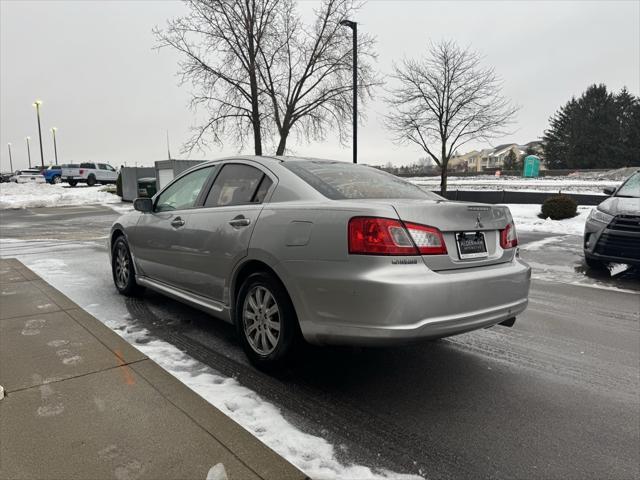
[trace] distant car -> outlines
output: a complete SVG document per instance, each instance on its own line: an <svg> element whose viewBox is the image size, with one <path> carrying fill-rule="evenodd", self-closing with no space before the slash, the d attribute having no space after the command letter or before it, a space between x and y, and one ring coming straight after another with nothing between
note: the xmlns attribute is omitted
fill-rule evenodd
<svg viewBox="0 0 640 480"><path fill-rule="evenodd" d="M592 210L585 224L584 239L584 254L586 264L592 268L603 268L608 263L621 263L633 265L640 265L640 170L633 174L618 188L607 188L603 191L611 196L599 204L597 208Z"/></svg>
<svg viewBox="0 0 640 480"><path fill-rule="evenodd" d="M61 178L61 174L63 165L51 165L42 171L42 175L44 176L46 182L52 184L56 184L61 183L62 179Z"/></svg>
<svg viewBox="0 0 640 480"><path fill-rule="evenodd" d="M11 177L15 174L11 173L0 173L0 183L9 182L11 181Z"/></svg>
<svg viewBox="0 0 640 480"><path fill-rule="evenodd" d="M27 169L16 171L10 178L10 182L21 183L46 183L45 179L41 173L41 169Z"/></svg>
<svg viewBox="0 0 640 480"><path fill-rule="evenodd" d="M206 311L237 326L247 356L258 366L275 366L287 356L299 335L315 344L388 345L454 335L499 324L511 325L527 305L531 270L517 255L517 235L509 209L504 206L449 201L402 179L369 167L344 162L283 157L244 157L204 163L181 174L152 198L136 198L132 212L116 220L110 233L110 250L114 283L120 294L131 295L144 286Z"/></svg>
<svg viewBox="0 0 640 480"><path fill-rule="evenodd" d="M65 165L62 169L61 178L73 187L80 183L86 183L89 187L98 183L103 184L116 183L118 173L115 168L108 164L101 163L85 162L85 163Z"/></svg>

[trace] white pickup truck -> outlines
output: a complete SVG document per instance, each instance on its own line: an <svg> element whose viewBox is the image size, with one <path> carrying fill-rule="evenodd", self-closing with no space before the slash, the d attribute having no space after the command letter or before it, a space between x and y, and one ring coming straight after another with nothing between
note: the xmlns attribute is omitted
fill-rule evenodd
<svg viewBox="0 0 640 480"><path fill-rule="evenodd" d="M93 186L97 183L104 184L111 183L115 183L118 175L116 169L107 164L87 162L79 164L71 164L63 166L61 174L62 181L66 181L71 187L75 186L79 183L85 183L89 186Z"/></svg>

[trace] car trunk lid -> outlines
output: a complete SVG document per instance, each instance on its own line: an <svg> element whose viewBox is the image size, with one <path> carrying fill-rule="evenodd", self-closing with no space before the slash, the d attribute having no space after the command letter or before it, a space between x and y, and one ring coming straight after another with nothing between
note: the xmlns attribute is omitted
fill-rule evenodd
<svg viewBox="0 0 640 480"><path fill-rule="evenodd" d="M436 227L442 232L447 249L447 254L439 255L422 255L423 260L428 267L435 271L484 266L511 261L516 249L502 249L500 245L500 233L512 220L508 207L485 204L462 202L422 200L394 200L392 204L401 220L406 223L412 223ZM474 253L476 248L487 251ZM479 247L484 239L485 249Z"/></svg>

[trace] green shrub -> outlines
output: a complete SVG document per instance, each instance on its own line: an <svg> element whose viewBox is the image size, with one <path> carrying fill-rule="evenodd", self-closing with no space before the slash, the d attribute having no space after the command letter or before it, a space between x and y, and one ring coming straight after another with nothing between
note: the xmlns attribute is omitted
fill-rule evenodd
<svg viewBox="0 0 640 480"><path fill-rule="evenodd" d="M577 214L577 203L569 196L560 194L547 198L544 202L541 208L541 213L539 216L542 218L550 218L554 220L560 220L575 217Z"/></svg>
<svg viewBox="0 0 640 480"><path fill-rule="evenodd" d="M120 197L122 197L122 173L120 172L119 171L118 176L116 182L116 194Z"/></svg>

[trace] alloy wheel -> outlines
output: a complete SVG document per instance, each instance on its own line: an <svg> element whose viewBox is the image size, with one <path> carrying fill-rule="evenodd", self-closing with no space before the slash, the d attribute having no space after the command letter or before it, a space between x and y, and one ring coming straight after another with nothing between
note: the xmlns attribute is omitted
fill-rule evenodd
<svg viewBox="0 0 640 480"><path fill-rule="evenodd" d="M265 356L271 354L277 347L280 337L281 323L279 307L274 296L268 289L263 286L254 286L248 293L244 301L243 310L243 327L246 338L251 348L260 355Z"/></svg>
<svg viewBox="0 0 640 480"><path fill-rule="evenodd" d="M126 288L129 281L130 269L129 258L126 246L122 241L118 246L116 251L115 266L115 281L118 288L122 289Z"/></svg>

